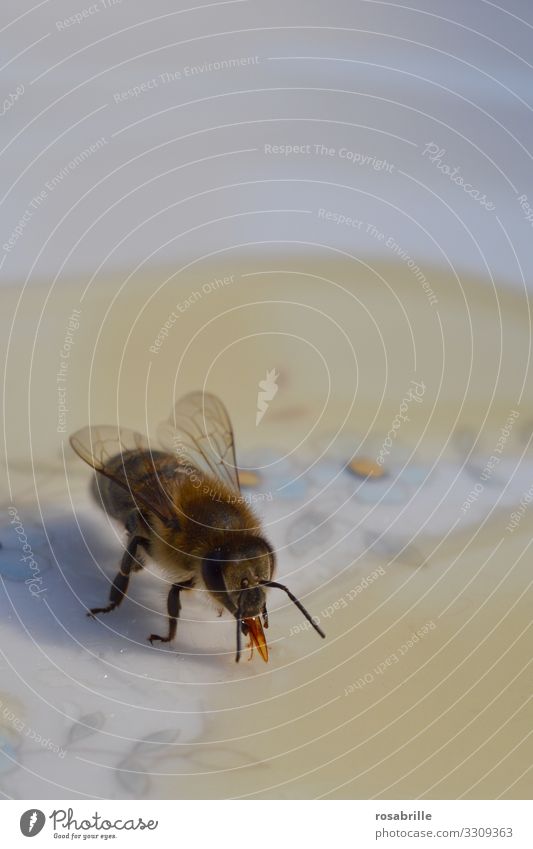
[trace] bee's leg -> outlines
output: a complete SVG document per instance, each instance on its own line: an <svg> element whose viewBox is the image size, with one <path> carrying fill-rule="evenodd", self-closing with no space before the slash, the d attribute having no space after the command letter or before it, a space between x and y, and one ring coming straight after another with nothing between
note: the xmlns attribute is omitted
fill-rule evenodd
<svg viewBox="0 0 533 849"><path fill-rule="evenodd" d="M133 536L130 540L122 559L120 569L115 577L110 591L109 604L103 608L91 608L87 615L92 616L99 613L107 613L119 606L124 596L127 592L131 569L136 565L136 554L138 546L146 544L147 541L142 536Z"/></svg>
<svg viewBox="0 0 533 849"><path fill-rule="evenodd" d="M167 638L152 633L147 639L153 644L153 640L164 642L170 642L175 638L177 627L177 621L181 610L180 591L184 589L190 589L195 581L191 580L190 581L173 584L169 592L167 602L167 606L169 621L169 629Z"/></svg>
<svg viewBox="0 0 533 849"><path fill-rule="evenodd" d="M269 624L268 613L266 603L265 604L262 610L263 623L264 629L268 629Z"/></svg>
<svg viewBox="0 0 533 849"><path fill-rule="evenodd" d="M143 546L148 552L149 548L149 528L147 527L145 519L139 511L135 510L129 514L125 523L125 528L130 537L137 536L144 536L146 533L146 537L143 541ZM133 562L131 566L131 571L136 572L141 570L144 564L143 564L138 556Z"/></svg>

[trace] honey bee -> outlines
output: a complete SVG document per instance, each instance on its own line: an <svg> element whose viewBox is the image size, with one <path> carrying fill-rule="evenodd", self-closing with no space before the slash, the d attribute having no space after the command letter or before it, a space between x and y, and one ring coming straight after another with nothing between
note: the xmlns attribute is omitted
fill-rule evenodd
<svg viewBox="0 0 533 849"><path fill-rule="evenodd" d="M268 661L268 648L263 627L268 628L266 590L271 587L283 590L321 637L326 636L301 603L287 587L273 580L276 564L274 551L262 532L261 524L241 494L232 426L224 404L213 394L194 391L179 400L169 418L158 427L158 437L162 450L153 450L145 437L133 430L110 426L84 427L69 438L75 452L96 471L91 486L93 494L106 513L123 524L128 536L119 571L114 579L107 606L89 609L88 616L109 612L119 606L127 592L131 573L143 567L143 551L165 570L171 585L167 599L168 636L150 635L148 641L170 642L175 638L183 591L197 589L214 602L220 613L227 611L236 619L236 662L241 657L241 634L249 637L251 654L255 646L264 661Z"/></svg>

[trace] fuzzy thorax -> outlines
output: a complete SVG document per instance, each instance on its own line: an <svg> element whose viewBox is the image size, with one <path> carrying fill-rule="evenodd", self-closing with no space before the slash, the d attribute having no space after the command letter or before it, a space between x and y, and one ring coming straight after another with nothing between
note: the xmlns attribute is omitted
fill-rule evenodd
<svg viewBox="0 0 533 849"><path fill-rule="evenodd" d="M241 494L231 489L218 480L203 477L199 479L177 480L168 494L175 511L175 523L165 523L155 515L151 523L155 533L152 542L152 556L167 572L173 581L193 577L200 572L202 560L217 550L229 550L238 560L240 551L248 545L251 537L259 538L261 534L261 524Z"/></svg>

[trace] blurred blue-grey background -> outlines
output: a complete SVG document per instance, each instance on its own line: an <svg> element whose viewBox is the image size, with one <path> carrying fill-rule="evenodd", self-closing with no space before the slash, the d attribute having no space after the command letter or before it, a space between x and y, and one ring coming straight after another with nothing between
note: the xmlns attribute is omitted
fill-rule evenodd
<svg viewBox="0 0 533 849"><path fill-rule="evenodd" d="M2 192L2 278L6 281L37 281L132 267L141 262L167 265L226 247L279 243L288 250L321 251L324 244L360 256L414 258L418 265L436 264L522 287L530 279L533 193L531 143L533 9L526 0L450 2L415 0L410 4L365 0L179 2L157 0L149 4L124 0L19 2L4 0L1 16L3 113L0 117ZM320 217L320 209L363 222L358 226Z"/></svg>

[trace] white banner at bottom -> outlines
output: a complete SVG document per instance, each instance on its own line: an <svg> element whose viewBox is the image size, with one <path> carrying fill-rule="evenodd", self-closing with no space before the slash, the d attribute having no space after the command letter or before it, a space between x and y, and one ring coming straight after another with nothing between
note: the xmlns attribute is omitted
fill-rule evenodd
<svg viewBox="0 0 533 849"><path fill-rule="evenodd" d="M502 847L506 849L531 849L533 842L530 801L470 801L436 800L427 802L355 800L313 801L268 800L261 801L173 800L33 801L7 800L0 804L3 846L28 846L28 840L35 838L35 848L61 845L66 842L101 846L103 842L116 847L164 846L233 849L251 843L255 849L305 845L305 849L325 849L329 847L353 847L359 849L372 846L419 847Z"/></svg>

